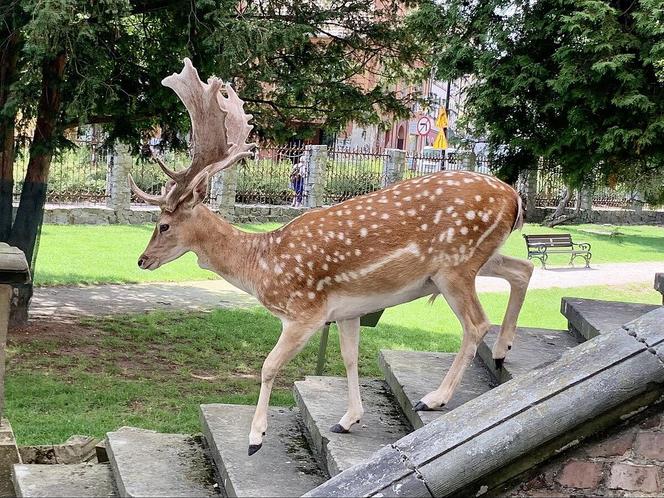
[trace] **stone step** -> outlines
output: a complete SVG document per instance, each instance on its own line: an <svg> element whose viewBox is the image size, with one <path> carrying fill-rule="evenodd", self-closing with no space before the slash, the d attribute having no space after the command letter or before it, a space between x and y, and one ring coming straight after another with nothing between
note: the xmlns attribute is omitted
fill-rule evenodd
<svg viewBox="0 0 664 498"><path fill-rule="evenodd" d="M331 432L330 428L337 423L346 411L347 403L347 383L345 378L308 376L305 381L296 382L294 388L295 398L315 450L321 458L330 475L334 475L364 460L381 448L392 443L410 432L410 427L400 412L397 404L384 381L375 379L361 379L360 387L365 413L360 423L352 426L350 433L340 434Z"/></svg>
<svg viewBox="0 0 664 498"><path fill-rule="evenodd" d="M578 341L566 331L559 330L519 327L512 348L508 353L501 368L496 368L491 351L497 337L500 327L493 325L478 348L478 354L488 370L499 383L503 383L535 369L558 360L563 354L578 345Z"/></svg>
<svg viewBox="0 0 664 498"><path fill-rule="evenodd" d="M303 433L299 414L294 410L273 407L269 409L267 434L262 449L250 457L247 455L249 431L255 408L251 406L219 404L209 404L200 406L200 413L203 432L208 444L209 450L221 477L221 482L228 497L260 496L267 497L282 497L299 496L316 487L326 480L326 476L319 468Z"/></svg>
<svg viewBox="0 0 664 498"><path fill-rule="evenodd" d="M412 351L381 350L379 358L379 365L391 390L408 420L417 429L421 427L470 400L488 391L495 382L482 362L477 357L467 370L451 400L446 406L436 410L414 412L413 407L425 394L438 388L444 376L451 366L455 353L420 352Z"/></svg>
<svg viewBox="0 0 664 498"><path fill-rule="evenodd" d="M61 464L16 464L13 468L12 475L16 496L20 498L43 497L117 497L112 474L109 464L100 464L84 463L67 465Z"/></svg>
<svg viewBox="0 0 664 498"><path fill-rule="evenodd" d="M561 302L561 313L567 318L569 331L580 341L585 341L597 336L603 331L610 331L638 318L643 315L660 307L656 305L620 302L578 298L564 297Z"/></svg>
<svg viewBox="0 0 664 498"><path fill-rule="evenodd" d="M107 451L118 491L121 496L136 497L168 497L213 496L218 495L218 487L214 481L214 473L211 463L206 457L200 441L188 435L124 431L107 433Z"/></svg>

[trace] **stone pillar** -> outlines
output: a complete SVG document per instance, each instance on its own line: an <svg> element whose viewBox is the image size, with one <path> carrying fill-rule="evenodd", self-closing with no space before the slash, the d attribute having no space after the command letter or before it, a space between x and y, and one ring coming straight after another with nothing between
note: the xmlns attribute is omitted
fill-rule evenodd
<svg viewBox="0 0 664 498"><path fill-rule="evenodd" d="M381 188L384 188L403 179L406 163L406 153L404 150L396 149L386 149L384 153L388 154L383 163L381 178Z"/></svg>
<svg viewBox="0 0 664 498"><path fill-rule="evenodd" d="M469 153L464 155L462 163L464 170L469 171L476 171L477 167L477 156L474 151L470 151Z"/></svg>
<svg viewBox="0 0 664 498"><path fill-rule="evenodd" d="M113 153L109 157L109 162L107 174L107 206L115 211L120 216L122 212L130 210L131 198L131 192L128 181L128 176L131 171L132 165L132 158L126 145L118 144Z"/></svg>
<svg viewBox="0 0 664 498"><path fill-rule="evenodd" d="M235 165L222 171L212 177L210 191L210 203L212 208L218 211L220 215L229 220L234 218L234 212L238 178L240 164Z"/></svg>
<svg viewBox="0 0 664 498"><path fill-rule="evenodd" d="M584 214L584 220L591 223L593 218L592 207L593 191L591 187L583 186L581 189L581 209Z"/></svg>
<svg viewBox="0 0 664 498"><path fill-rule="evenodd" d="M655 276L654 289L661 294L662 294L662 302L664 306L664 273L656 273Z"/></svg>
<svg viewBox="0 0 664 498"><path fill-rule="evenodd" d="M328 154L327 146L323 145L307 145L303 155L299 161L305 161L307 174L305 182L305 194L306 196L305 203L307 207L319 207L323 205L324 197L324 192Z"/></svg>
<svg viewBox="0 0 664 498"><path fill-rule="evenodd" d="M528 220L533 220L535 216L536 208L537 183L538 173L538 169L532 169L527 172L526 199L526 212Z"/></svg>
<svg viewBox="0 0 664 498"><path fill-rule="evenodd" d="M0 496L15 496L11 475L13 465L20 462L19 454L12 428L9 422L4 416L4 388L5 366L5 350L10 309L10 304L13 294L12 285L19 285L29 283L30 277L28 265L23 252L0 242Z"/></svg>

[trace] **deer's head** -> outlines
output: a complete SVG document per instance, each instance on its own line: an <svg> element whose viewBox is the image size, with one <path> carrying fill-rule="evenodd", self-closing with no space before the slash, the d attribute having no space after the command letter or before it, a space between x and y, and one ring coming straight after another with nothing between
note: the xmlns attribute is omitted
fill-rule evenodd
<svg viewBox="0 0 664 498"><path fill-rule="evenodd" d="M224 84L217 78L210 78L206 84L202 82L190 60L186 57L183 70L163 79L162 84L173 89L185 105L189 113L192 126L192 160L189 167L180 171L172 171L158 157L152 156L169 178L160 195L151 195L141 190L129 175L130 186L134 193L146 203L159 206L161 210L155 229L146 249L137 261L140 268L152 270L181 256L192 248L191 227L196 221L196 213L204 207L198 206L206 196L210 178L218 172L231 166L250 155L255 143L245 143L252 127L249 123L251 116L244 113L242 101L229 84ZM226 95L221 94L224 87Z"/></svg>

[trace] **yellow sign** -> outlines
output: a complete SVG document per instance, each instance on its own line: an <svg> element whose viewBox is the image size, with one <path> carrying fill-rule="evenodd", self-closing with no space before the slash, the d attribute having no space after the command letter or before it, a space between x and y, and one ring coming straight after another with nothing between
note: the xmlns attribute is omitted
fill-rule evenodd
<svg viewBox="0 0 664 498"><path fill-rule="evenodd" d="M433 145L433 149L445 149L448 147L447 140L445 134L445 129L448 125L448 120L445 108L441 108L437 119L435 124L438 129L438 133Z"/></svg>
<svg viewBox="0 0 664 498"><path fill-rule="evenodd" d="M448 125L448 120L445 108L441 107L438 118L437 117L436 123L436 127L440 130L447 127Z"/></svg>

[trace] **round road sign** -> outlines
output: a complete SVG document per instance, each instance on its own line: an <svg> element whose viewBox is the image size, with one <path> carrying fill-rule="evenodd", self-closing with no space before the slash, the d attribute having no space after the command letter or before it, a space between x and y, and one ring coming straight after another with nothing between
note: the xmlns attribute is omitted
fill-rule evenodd
<svg viewBox="0 0 664 498"><path fill-rule="evenodd" d="M428 135L431 129L431 120L428 116L423 116L418 120L417 125L417 133L422 136Z"/></svg>

